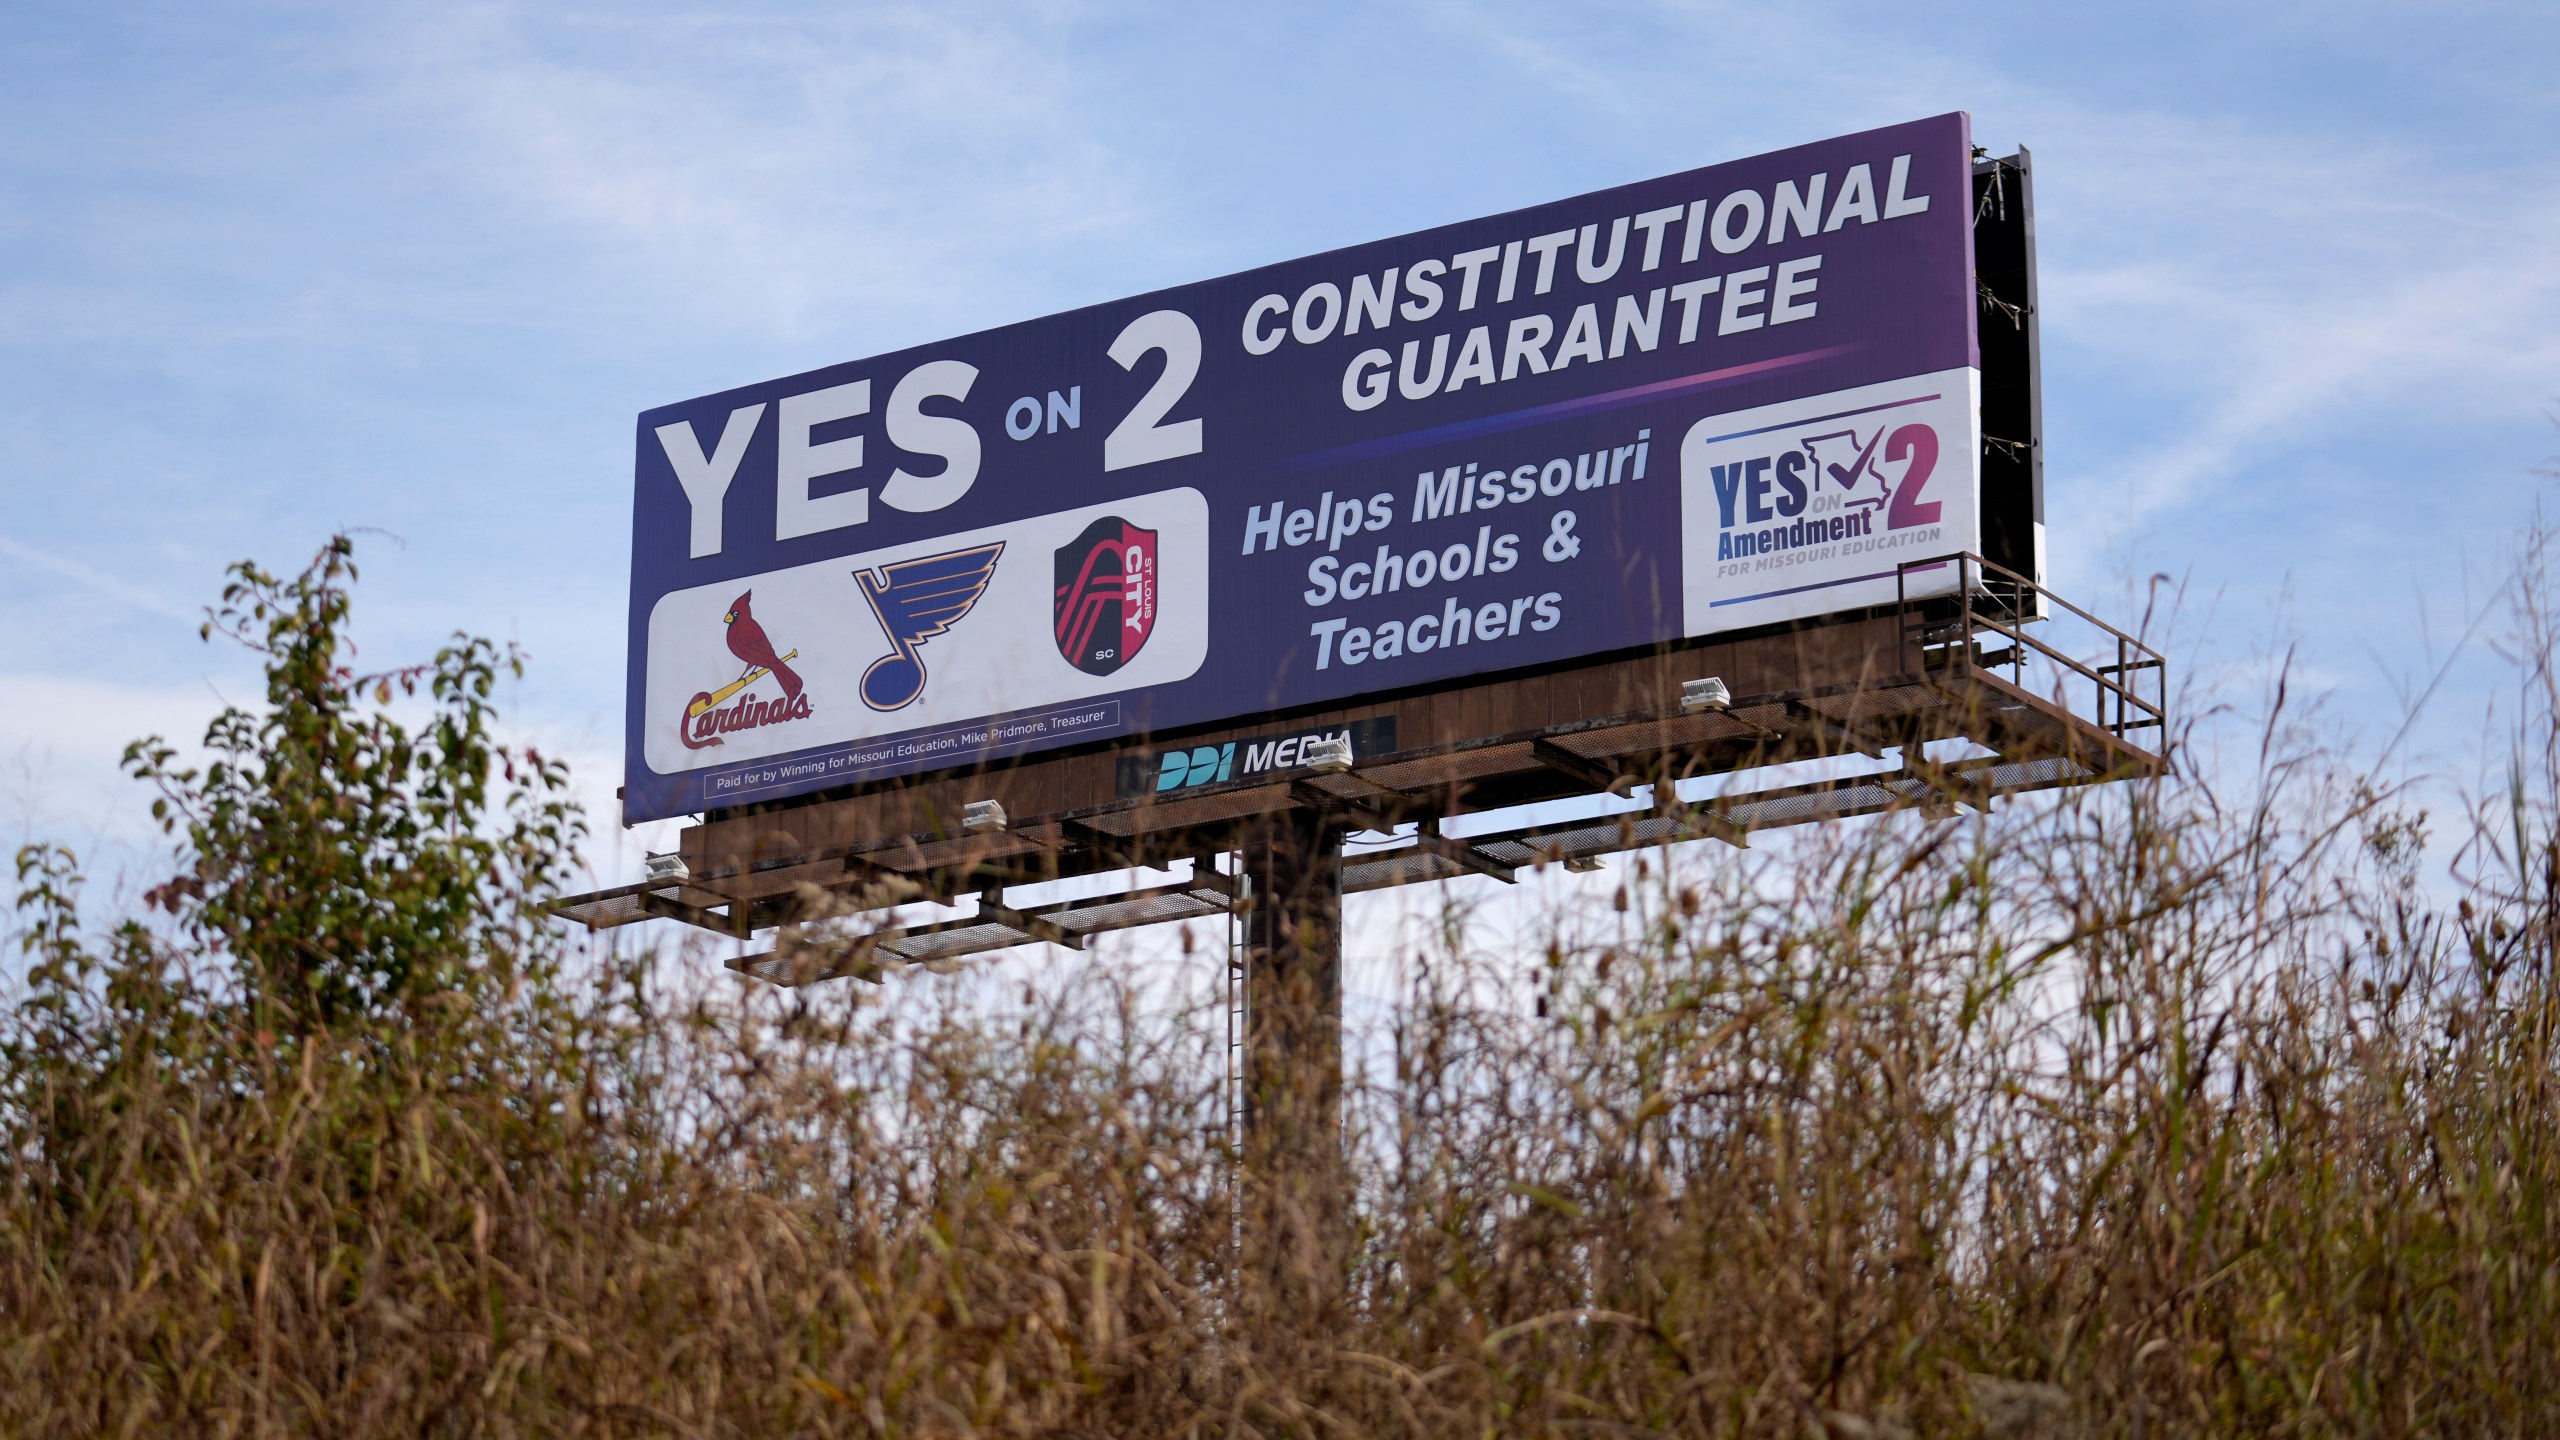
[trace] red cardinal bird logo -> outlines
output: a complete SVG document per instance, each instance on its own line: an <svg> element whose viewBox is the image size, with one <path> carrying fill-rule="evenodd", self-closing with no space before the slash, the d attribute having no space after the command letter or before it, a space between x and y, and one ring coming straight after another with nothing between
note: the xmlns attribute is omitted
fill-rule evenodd
<svg viewBox="0 0 2560 1440"><path fill-rule="evenodd" d="M738 676L717 689L694 694L678 724L678 737L689 749L701 749L721 745L725 734L807 718L812 712L801 679L788 663L799 651L777 655L763 628L750 611L752 591L739 596L724 616L726 647L747 666ZM780 699L768 701L738 694L770 674L784 690Z"/></svg>
<svg viewBox="0 0 2560 1440"><path fill-rule="evenodd" d="M759 667L770 672L782 687L786 704L798 699L803 688L801 679L786 662L792 656L778 655L750 608L752 590L737 597L724 617L726 625L725 640L731 653L752 667Z"/></svg>

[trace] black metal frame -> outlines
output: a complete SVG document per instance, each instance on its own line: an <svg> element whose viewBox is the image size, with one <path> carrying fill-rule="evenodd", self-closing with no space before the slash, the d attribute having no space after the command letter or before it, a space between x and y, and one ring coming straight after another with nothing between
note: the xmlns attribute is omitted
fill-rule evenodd
<svg viewBox="0 0 2560 1440"><path fill-rule="evenodd" d="M2145 642L2052 593L2037 582L1971 552L1952 552L1898 564L1896 605L1906 634L1918 640L1928 669L1959 665L1977 669L2008 668L2012 685L2027 690L2026 664L2030 654L2093 683L2093 722L2119 739L2138 729L2166 729L2166 658ZM2050 605L2101 631L2114 644L2114 664L2083 663L2024 628L2031 618L2045 616ZM1914 575L1951 564L1957 567L1957 590L1951 596L1912 594ZM2006 650L1983 651L1982 633L1993 633L2010 642ZM2141 694L2140 676L2152 677L2152 697Z"/></svg>

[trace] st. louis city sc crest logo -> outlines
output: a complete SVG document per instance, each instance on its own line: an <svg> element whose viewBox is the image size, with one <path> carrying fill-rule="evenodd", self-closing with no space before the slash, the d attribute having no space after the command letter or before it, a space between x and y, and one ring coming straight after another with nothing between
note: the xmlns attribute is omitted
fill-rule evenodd
<svg viewBox="0 0 2560 1440"><path fill-rule="evenodd" d="M721 745L725 733L807 718L812 712L801 679L788 663L800 653L795 649L779 656L751 610L752 589L736 598L723 618L727 649L746 666L737 677L715 690L696 693L689 701L677 732L687 748L698 749ZM767 701L745 691L770 675L783 692L778 699Z"/></svg>
<svg viewBox="0 0 2560 1440"><path fill-rule="evenodd" d="M1055 555L1054 635L1061 655L1077 669L1096 676L1109 676L1137 655L1152 633L1159 597L1158 532L1141 529L1116 516L1100 518Z"/></svg>
<svg viewBox="0 0 2560 1440"><path fill-rule="evenodd" d="M995 543L886 565L879 572L855 571L855 578L893 648L866 668L860 687L861 698L870 709L886 712L903 708L921 697L928 677L918 650L925 641L945 632L974 606L987 588L1005 544Z"/></svg>

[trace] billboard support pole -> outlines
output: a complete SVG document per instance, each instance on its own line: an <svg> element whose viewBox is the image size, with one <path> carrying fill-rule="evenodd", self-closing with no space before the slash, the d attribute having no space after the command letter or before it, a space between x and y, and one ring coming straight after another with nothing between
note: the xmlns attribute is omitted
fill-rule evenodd
<svg viewBox="0 0 2560 1440"><path fill-rule="evenodd" d="M1310 1333L1340 1289L1348 1240L1348 1199L1342 1151L1341 822L1320 810L1294 807L1256 821L1242 836L1242 869L1251 886L1245 936L1244 1223L1249 1296L1268 1319Z"/></svg>

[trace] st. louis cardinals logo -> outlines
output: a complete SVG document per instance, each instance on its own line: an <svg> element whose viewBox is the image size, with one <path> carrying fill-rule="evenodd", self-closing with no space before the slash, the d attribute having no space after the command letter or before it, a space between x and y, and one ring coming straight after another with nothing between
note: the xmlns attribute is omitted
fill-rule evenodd
<svg viewBox="0 0 2560 1440"><path fill-rule="evenodd" d="M751 611L752 589L736 598L723 618L727 648L746 665L738 677L715 690L695 693L688 703L677 732L686 747L697 749L720 745L728 732L807 718L812 713L801 679L788 663L799 651L777 655L766 633ZM783 691L779 699L766 701L744 692L769 675ZM735 704L722 705L738 695Z"/></svg>
<svg viewBox="0 0 2560 1440"><path fill-rule="evenodd" d="M1136 656L1152 632L1158 606L1158 535L1115 517L1103 517L1055 555L1054 635L1061 655L1079 670L1098 676L1110 675Z"/></svg>
<svg viewBox="0 0 2560 1440"><path fill-rule="evenodd" d="M878 573L855 571L860 588L892 646L890 653L872 662L862 677L860 691L864 704L877 711L894 711L915 702L922 694L928 677L918 651L925 641L943 633L970 611L987 588L1005 543L996 543L890 564Z"/></svg>

